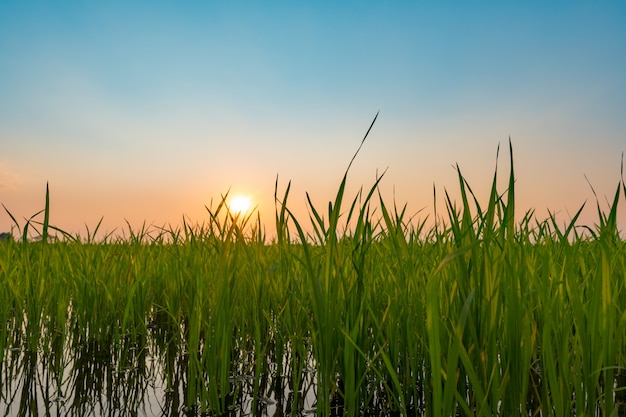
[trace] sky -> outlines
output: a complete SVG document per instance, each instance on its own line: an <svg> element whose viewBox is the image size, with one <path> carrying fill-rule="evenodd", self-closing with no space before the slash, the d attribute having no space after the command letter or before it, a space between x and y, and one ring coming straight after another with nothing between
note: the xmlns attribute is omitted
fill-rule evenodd
<svg viewBox="0 0 626 417"><path fill-rule="evenodd" d="M376 114L380 113L348 175L347 196L351 201L361 187L367 191L384 171L379 190L386 204L404 206L417 219L445 213L444 191L458 199L457 163L481 203L486 205L499 147L498 182L501 193L507 189L509 137L513 145L518 219L531 208L539 221L553 213L565 224L586 201L579 223L592 226L598 220L592 185L604 210L620 182L620 167L626 138L626 2L559 1L493 1L395 2L377 1L209 2L129 1L83 2L67 1L45 2L2 0L0 10L0 201L21 224L44 207L46 183L50 190L50 223L71 233L84 235L102 220L101 232L123 232L129 225L181 226L182 219L201 224L209 217L205 206L215 205L225 193L251 195L270 236L275 213L274 190L282 194L291 181L289 206L301 223L307 224L306 193L321 212L334 197L346 168ZM10 231L13 223L8 213L0 210L0 231ZM626 229L626 199L621 200L619 223Z"/></svg>

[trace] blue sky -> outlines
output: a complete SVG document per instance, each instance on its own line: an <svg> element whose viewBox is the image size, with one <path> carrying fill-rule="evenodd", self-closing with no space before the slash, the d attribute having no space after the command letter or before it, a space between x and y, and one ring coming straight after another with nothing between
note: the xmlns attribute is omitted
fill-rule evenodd
<svg viewBox="0 0 626 417"><path fill-rule="evenodd" d="M227 191L253 194L263 218L273 221L273 192L277 174L281 188L292 180L291 207L306 220L305 191L322 207L333 198L345 168L376 112L381 113L349 176L349 195L374 183L376 173L387 169L380 189L386 199L408 205L409 212L423 216L431 212L433 182L442 197L444 187L454 195L458 188L452 165L458 163L478 196L485 200L494 170L497 145L501 144L500 165L502 192L506 185L506 145L510 135L514 145L519 213L535 207L539 220L547 215L546 209L560 213L564 221L589 199L582 223L594 222L593 195L583 175L589 178L602 200L613 195L620 178L621 153L626 149L626 6L620 2L363 2L97 2L31 2L3 1L0 6L0 202L21 220L43 208L46 181L50 183L53 224L70 231L83 233L85 223L92 228L104 216L103 227L110 231L129 222L179 225L183 215L201 223L206 217L204 206ZM0 231L11 228L10 217L0 214Z"/></svg>

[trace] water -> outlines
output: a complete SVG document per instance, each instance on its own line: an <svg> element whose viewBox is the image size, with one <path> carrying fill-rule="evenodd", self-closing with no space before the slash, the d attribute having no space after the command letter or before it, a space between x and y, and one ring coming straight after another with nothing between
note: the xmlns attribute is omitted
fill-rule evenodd
<svg viewBox="0 0 626 417"><path fill-rule="evenodd" d="M0 416L50 415L55 416L144 416L215 415L208 412L210 392L196 388L209 386L210 375L203 374L195 387L190 386L192 378L190 371L190 357L183 344L157 332L147 336L126 337L118 342L111 340L101 342L81 340L76 338L59 342L54 348L29 351L25 342L18 337L4 350L0 368ZM238 350L234 368L228 382L229 392L216 398L224 405L222 415L236 416L253 415L275 416L296 414L297 415L315 414L316 384L314 360L309 356L296 387L292 376L285 373L279 374L277 363L269 363L255 386L254 381L254 355L252 351ZM282 360L282 369L288 369L291 354L288 350Z"/></svg>

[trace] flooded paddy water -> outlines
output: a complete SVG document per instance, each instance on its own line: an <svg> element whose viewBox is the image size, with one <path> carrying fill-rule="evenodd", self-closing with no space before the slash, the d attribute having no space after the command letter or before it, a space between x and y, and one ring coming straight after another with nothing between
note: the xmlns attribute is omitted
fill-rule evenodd
<svg viewBox="0 0 626 417"><path fill-rule="evenodd" d="M125 337L118 341L111 337L98 342L71 338L64 340L61 332L53 329L42 329L44 333L53 335L50 346L30 351L18 331L9 331L15 336L3 351L0 366L0 416L199 416L208 415L243 416L252 415L257 416L316 415L317 382L314 359L311 352L302 357L297 357L288 346L281 350L283 354L279 364L272 355L262 359L267 364L263 375L255 375L255 361L259 360L252 350L236 348L227 385L229 391L217 395L219 413L207 402L209 381L212 377L203 371L191 376L190 353L177 337L185 333L185 329L164 329L154 321L148 324L149 334ZM372 409L364 415L390 415L385 404L372 402ZM336 395L331 408L332 415L344 415L342 400Z"/></svg>

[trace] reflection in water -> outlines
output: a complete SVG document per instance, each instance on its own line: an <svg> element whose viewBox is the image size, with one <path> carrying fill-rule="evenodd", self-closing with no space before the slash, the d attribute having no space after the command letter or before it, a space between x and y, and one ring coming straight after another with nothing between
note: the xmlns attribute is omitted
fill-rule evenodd
<svg viewBox="0 0 626 417"><path fill-rule="evenodd" d="M142 416L215 415L212 396L225 406L220 415L265 415L276 416L301 414L314 411L316 379L311 354L299 355L287 347L283 352L281 360L276 361L275 353L266 355L264 372L255 374L256 364L259 360L252 348L243 342L235 348L228 384L231 390L223 395L209 392L213 386L206 371L193 365L198 360L202 363L202 351L194 356L188 352L184 341L185 329L172 327L167 321L148 325L150 333L146 335L138 334L117 339L113 336L99 340L91 340L82 336L77 332L68 334L58 330L45 331L37 349L30 349L22 337L22 332L11 332L14 336L3 350L0 365L0 416L68 415L73 416Z"/></svg>
<svg viewBox="0 0 626 417"><path fill-rule="evenodd" d="M154 399L158 398L163 387L158 377L159 372L155 362L149 358L152 354L144 341L139 340L135 342L126 342L120 346L109 341L99 342L86 342L66 347L60 350L42 351L30 351L14 346L6 351L2 367L2 402L0 406L3 415L45 415L49 413L59 415L161 415L167 409L157 410L152 409L155 405Z"/></svg>

